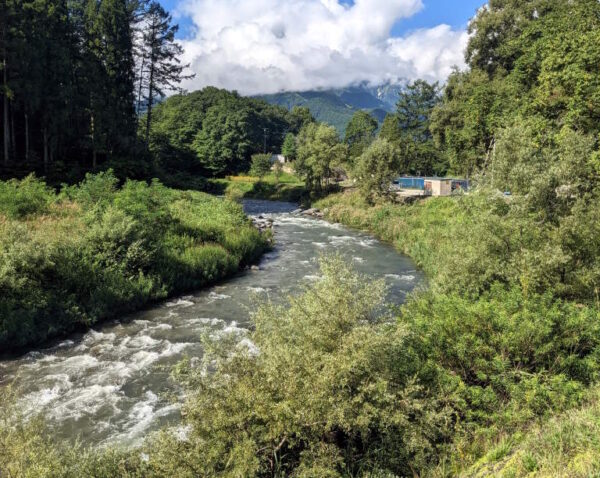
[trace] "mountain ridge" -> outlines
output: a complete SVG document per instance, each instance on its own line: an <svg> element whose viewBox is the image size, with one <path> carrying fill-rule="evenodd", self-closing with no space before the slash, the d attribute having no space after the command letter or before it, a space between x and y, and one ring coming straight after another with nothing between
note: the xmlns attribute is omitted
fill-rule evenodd
<svg viewBox="0 0 600 478"><path fill-rule="evenodd" d="M345 88L283 92L272 94L260 95L256 97L266 101L271 104L282 106L290 110L296 106L306 106L317 120L334 126L343 137L348 123L356 112L362 110L371 113L381 124L387 114L395 111L399 93L405 86L401 83L389 83L376 86L361 85L351 86Z"/></svg>

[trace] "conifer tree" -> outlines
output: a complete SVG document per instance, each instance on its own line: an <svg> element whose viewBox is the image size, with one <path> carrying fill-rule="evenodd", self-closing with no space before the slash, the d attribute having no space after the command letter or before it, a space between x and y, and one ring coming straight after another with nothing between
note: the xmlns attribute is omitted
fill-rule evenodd
<svg viewBox="0 0 600 478"><path fill-rule="evenodd" d="M184 70L190 65L182 65L178 57L183 51L181 45L175 41L175 35L178 30L178 25L171 25L172 18L157 1L150 3L145 18L146 28L143 34L143 45L142 58L147 67L143 72L140 81L140 91L146 88L146 93L143 97L145 101L147 113L146 117L145 140L147 145L149 139L149 135L152 118L152 108L157 97L163 97L166 91L175 91L181 81L192 77L194 75L184 75Z"/></svg>

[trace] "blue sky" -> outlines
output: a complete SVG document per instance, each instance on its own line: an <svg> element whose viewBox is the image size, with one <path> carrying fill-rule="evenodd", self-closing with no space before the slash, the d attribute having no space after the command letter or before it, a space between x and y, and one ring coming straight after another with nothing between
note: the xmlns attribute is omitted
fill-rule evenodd
<svg viewBox="0 0 600 478"><path fill-rule="evenodd" d="M406 34L411 30L423 28L429 28L444 23L458 29L466 26L470 18L472 18L477 10L486 2L482 0L424 0L424 9L412 17L398 22L392 31L392 35L399 36Z"/></svg>
<svg viewBox="0 0 600 478"><path fill-rule="evenodd" d="M161 0L180 25L178 37L185 51L183 61L190 64L196 77L182 86L191 91L208 85L237 90L244 94L253 94L341 87L365 82L374 85L421 79L444 82L454 67L464 68L464 52L468 39L466 28L469 20L485 0Z"/></svg>

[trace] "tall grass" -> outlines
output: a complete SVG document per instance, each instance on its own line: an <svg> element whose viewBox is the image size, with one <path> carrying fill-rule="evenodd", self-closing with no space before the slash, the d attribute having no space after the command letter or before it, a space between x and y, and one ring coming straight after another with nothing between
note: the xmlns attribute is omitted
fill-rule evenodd
<svg viewBox="0 0 600 478"><path fill-rule="evenodd" d="M256 260L267 246L267 241L249 222L239 205L201 193L176 191L155 182L149 184L128 180L120 189L114 176L109 172L88 176L79 186L64 188L57 194L38 179L29 177L22 181L0 182L0 351L5 352L39 343L50 338L122 313L132 311L173 294L212 283Z"/></svg>

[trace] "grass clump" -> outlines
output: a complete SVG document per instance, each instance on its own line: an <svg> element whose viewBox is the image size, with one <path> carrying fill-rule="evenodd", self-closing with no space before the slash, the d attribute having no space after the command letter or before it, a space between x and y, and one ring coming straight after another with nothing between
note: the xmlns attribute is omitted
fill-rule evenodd
<svg viewBox="0 0 600 478"><path fill-rule="evenodd" d="M293 202L299 202L305 196L306 192L304 182L293 174L286 172L272 172L261 178L253 176L229 176L223 179L215 179L211 180L211 190L218 194L223 194L227 197L238 201L244 198L275 200Z"/></svg>
<svg viewBox="0 0 600 478"><path fill-rule="evenodd" d="M130 180L120 187L112 172L90 175L78 186L65 188L57 195L41 182L31 177L19 182L0 183L0 191L17 191L12 202L2 203L4 220L0 221L0 287L3 299L0 303L0 350L6 351L39 343L50 338L122 313L131 311L175 293L200 287L219 280L256 260L267 246L267 239L252 227L239 205L201 193L176 191L165 187L156 181L150 184Z"/></svg>

